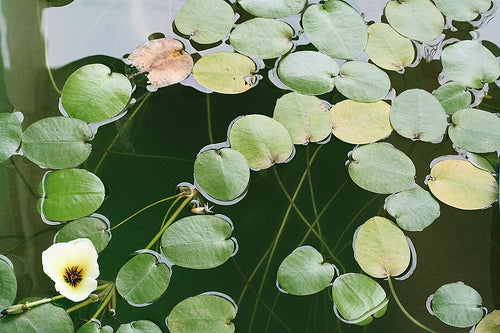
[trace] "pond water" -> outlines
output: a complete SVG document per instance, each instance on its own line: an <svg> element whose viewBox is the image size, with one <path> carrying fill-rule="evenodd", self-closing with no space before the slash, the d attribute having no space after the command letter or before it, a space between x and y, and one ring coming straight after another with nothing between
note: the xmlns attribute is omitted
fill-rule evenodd
<svg viewBox="0 0 500 333"><path fill-rule="evenodd" d="M252 173L249 190L243 200L233 205L215 205L213 212L229 216L234 225L233 235L238 241L239 251L222 266L204 271L174 266L171 282L165 294L151 306L133 307L119 297L116 317L105 316L103 322L116 328L119 324L147 318L166 331L165 318L180 300L208 291L218 291L230 296L239 305L235 322L237 332L419 332L423 331L405 317L390 295L387 314L363 327L341 323L334 315L329 289L310 296L294 296L280 293L276 286L276 272L283 259L300 245L311 245L320 251L328 262L335 262L324 248L325 243L340 261L346 272L362 272L353 257L352 238L355 230L370 217L377 215L389 217L383 208L385 197L361 189L350 179L345 163L354 147L333 137L327 144L296 146L296 154L290 162ZM257 113L272 117L275 103L287 91L277 88L270 80L266 69L258 73L264 77L249 91L237 95L207 94L192 78L149 94L143 87L137 87L132 96L138 100L131 110L146 100L133 118L128 114L116 122L101 126L92 142L93 152L83 166L98 175L106 185L107 197L98 211L114 225L151 203L174 194L178 183L193 182L193 164L198 152L207 144L227 141L228 126L237 116ZM0 112L20 111L24 115L23 128L42 118L59 115L59 95L51 83L47 66L51 71L56 85L60 90L69 75L84 64L103 63L120 73L126 68L120 60L155 32L182 40L189 53L202 56L217 50L231 50L225 42L213 49L197 50L174 32L172 21L186 0L124 0L118 1L76 0L66 6L44 8L31 1L3 0L0 4L0 39L1 51ZM411 239L418 255L417 269L409 279L394 282L397 295L406 308L417 320L440 332L465 332L469 330L447 326L426 311L426 299L444 284L461 281L476 289L482 296L482 304L491 311L500 306L500 246L499 210L497 201L491 208L470 211L460 210L440 203L440 217L422 232L404 232ZM18 300L32 296L55 296L53 283L42 271L40 252L50 246L59 227L44 224L36 210L37 187L45 171L21 156L14 156L0 165L0 252L12 261L18 281ZM113 280L121 267L135 251L144 248L159 229L168 206L164 204L150 209L113 231L111 242L99 258L101 280ZM438 78L442 70L439 58L441 44L419 50L423 60L403 73L388 72L395 94L417 87L431 92L440 85ZM427 189L424 180L429 171L429 164L437 156L456 154L449 139L437 144L410 141L393 132L387 140L410 157L417 168L416 183ZM315 211L325 210L319 222L323 245L291 207L279 181L293 195L313 153L317 156L311 164L311 186L305 181L294 201L310 224L314 221ZM500 21L496 5L472 34L480 40L487 40L498 58ZM348 0L349 4L363 14L365 21L380 21L385 2ZM483 102L478 102L481 109L498 113L500 96L498 84L492 83ZM447 29L445 38L471 39L472 25L454 22L455 30ZM72 313L76 327L84 323L96 310L90 307ZM319 97L333 104L345 98L335 91ZM390 294L387 281L377 279L381 286ZM274 59L258 65L274 66ZM298 25L298 19L290 19L291 24ZM273 253L269 258L269 250L274 244Z"/></svg>

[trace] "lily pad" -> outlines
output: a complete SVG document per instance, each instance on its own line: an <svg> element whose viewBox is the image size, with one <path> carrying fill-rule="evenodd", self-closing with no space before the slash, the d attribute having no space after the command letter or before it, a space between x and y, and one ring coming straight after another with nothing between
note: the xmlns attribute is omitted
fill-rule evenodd
<svg viewBox="0 0 500 333"><path fill-rule="evenodd" d="M0 113L0 163L6 160L12 156L16 152L20 145L21 141L22 133L22 129L21 124L19 120L14 114L8 113Z"/></svg>
<svg viewBox="0 0 500 333"><path fill-rule="evenodd" d="M462 109L454 113L452 117L452 124L448 129L448 133L451 140L455 145L470 152L481 153L494 152L500 149L500 118L498 114L494 114L489 112L476 109Z"/></svg>
<svg viewBox="0 0 500 333"><path fill-rule="evenodd" d="M190 0L180 8L176 15L174 23L179 32L185 35L189 35L192 40L201 44L208 44L217 42L227 36L233 25L235 17L233 10L229 4L222 0Z"/></svg>
<svg viewBox="0 0 500 333"><path fill-rule="evenodd" d="M64 109L69 116L80 119L88 123L99 122L110 118L122 112L129 102L132 92L132 87L130 81L123 75L119 73L112 73L109 67L102 64L90 64L81 67L71 74L65 83L61 95L61 102Z"/></svg>
<svg viewBox="0 0 500 333"><path fill-rule="evenodd" d="M344 100L334 105L330 111L333 127L332 132L338 138L343 141L354 144L364 144L374 142L389 136L392 131L392 127L389 119L390 105L383 101L379 101L371 103L363 103L350 100Z"/></svg>
<svg viewBox="0 0 500 333"><path fill-rule="evenodd" d="M420 231L430 225L433 221L439 217L440 213L440 208L439 204L430 194L430 193L421 188L412 188L392 195L386 199L385 208L389 214L395 218L398 226L403 229L409 231Z"/></svg>
<svg viewBox="0 0 500 333"><path fill-rule="evenodd" d="M476 19L480 13L487 11L491 6L491 0L434 0L436 7L445 15L456 21L463 21L461 22L470 21Z"/></svg>
<svg viewBox="0 0 500 333"><path fill-rule="evenodd" d="M404 36L422 42L431 41L435 39L442 33L445 22L441 13L430 0L406 0L404 1L389 1L385 8L385 15L389 24L398 32Z"/></svg>
<svg viewBox="0 0 500 333"><path fill-rule="evenodd" d="M246 192L249 185L250 177L250 172L248 163L245 157L239 151L229 148L222 148L220 149L213 149L205 150L197 156L194 165L194 171L195 183L202 191L202 193L223 203L233 203L237 200L241 199Z"/></svg>
<svg viewBox="0 0 500 333"><path fill-rule="evenodd" d="M59 116L60 117L51 117L42 119L30 125L23 134L22 141L22 148L23 152L28 159L42 167L57 169L62 169L74 167L79 165L87 159L91 152L92 146L85 142L92 139L93 134L89 126L82 120Z"/></svg>
<svg viewBox="0 0 500 333"><path fill-rule="evenodd" d="M12 305L16 297L17 291L17 282L16 278L11 262L4 256L0 255L0 311Z"/></svg>
<svg viewBox="0 0 500 333"><path fill-rule="evenodd" d="M95 175L83 169L66 169L46 173L39 186L39 192L42 198L38 200L38 208L43 217L51 221L67 221L77 219L89 215L99 208L104 199L105 191L104 186L100 179Z"/></svg>
<svg viewBox="0 0 500 333"><path fill-rule="evenodd" d="M349 163L348 170L350 177L357 185L366 190L382 194L387 194L401 191L406 189L413 184L416 171L412 161L403 153L399 150L390 145L383 143L373 143L356 148L352 153L352 159L354 160Z"/></svg>
<svg viewBox="0 0 500 333"><path fill-rule="evenodd" d="M356 273L347 273L336 278L332 286L332 296L334 304L341 316L346 320L352 323L360 325L365 325L371 322L375 316L375 318L381 317L387 308L388 300L385 291L376 281L364 275Z"/></svg>
<svg viewBox="0 0 500 333"><path fill-rule="evenodd" d="M247 160L250 168L257 170L269 168L276 163L282 163L287 161L292 155L294 151L293 143L289 133L283 125L274 119L263 115L256 114L239 117L231 126L229 136L229 140L232 148L243 154Z"/></svg>
<svg viewBox="0 0 500 333"><path fill-rule="evenodd" d="M103 327L98 322L92 321L93 322L88 322L83 325L78 329L76 333L113 333L113 328L107 325Z"/></svg>
<svg viewBox="0 0 500 333"><path fill-rule="evenodd" d="M262 18L254 18L240 24L231 32L230 43L236 51L251 57L266 59L275 58L286 53L292 48L293 44L291 40L294 34L293 28L285 22L276 19Z"/></svg>
<svg viewBox="0 0 500 333"><path fill-rule="evenodd" d="M121 296L134 305L144 305L152 302L159 298L166 290L170 281L170 269L166 264L158 261L158 256L150 252L146 253L139 253L126 262L120 269L116 278L116 286L117 290Z"/></svg>
<svg viewBox="0 0 500 333"><path fill-rule="evenodd" d="M91 240L97 252L100 252L105 249L111 239L111 235L108 224L101 219L95 216L91 216L85 217L73 221L65 225L56 235L55 242L66 242L80 238L87 238Z"/></svg>
<svg viewBox="0 0 500 333"><path fill-rule="evenodd" d="M235 94L244 92L253 87L256 83L256 77L254 74L256 70L256 65L251 59L241 54L230 52L216 52L204 56L196 62L193 68L193 74L196 80L204 87L219 93L230 94Z"/></svg>
<svg viewBox="0 0 500 333"><path fill-rule="evenodd" d="M463 84L456 82L450 81L441 86L432 93L438 100L441 104L445 110L446 114L452 114L457 111L461 109L467 108L471 103L472 99L472 95L466 88Z"/></svg>
<svg viewBox="0 0 500 333"><path fill-rule="evenodd" d="M324 261L323 256L315 248L308 246L303 246L296 249L283 260L278 269L277 276L277 281L282 289L288 293L294 295L310 295L319 292L328 286L332 281L335 274L334 266Z"/></svg>
<svg viewBox="0 0 500 333"><path fill-rule="evenodd" d="M348 98L360 102L374 102L379 100L386 96L390 90L391 84L389 77L386 73L374 65L361 61L347 61L340 68L339 75L335 77L335 86L339 92Z"/></svg>
<svg viewBox="0 0 500 333"><path fill-rule="evenodd" d="M188 268L199 269L206 269L216 267L223 264L231 257L235 250L236 244L234 239L230 238L232 231L232 225L225 219L217 215L193 215L181 219L172 224L163 234L161 240L162 249L164 254L173 264Z"/></svg>
<svg viewBox="0 0 500 333"><path fill-rule="evenodd" d="M162 331L159 326L152 322L148 320L139 320L133 322L120 325L116 332L117 333L162 333Z"/></svg>
<svg viewBox="0 0 500 333"><path fill-rule="evenodd" d="M447 116L445 111L440 103L433 95L422 89L408 89L396 97L392 105L390 115L390 120L393 127L401 136L415 140L419 140L427 142L437 142L441 140L446 131L447 124Z"/></svg>
<svg viewBox="0 0 500 333"><path fill-rule="evenodd" d="M354 251L356 259L362 270L370 276L378 278L384 278L398 276L402 274L410 264L411 256L409 245L405 235L393 222L383 217L375 216L366 221L358 230L354 243Z"/></svg>
<svg viewBox="0 0 500 333"><path fill-rule="evenodd" d="M148 72L147 77L152 87L160 88L177 83L185 79L190 74L193 67L193 60L189 53L186 52L182 43L175 39L160 38L148 41L142 44L138 47L128 56L128 60L141 72Z"/></svg>
<svg viewBox="0 0 500 333"><path fill-rule="evenodd" d="M496 152L488 153L477 154L466 151L462 152L470 162L475 166L481 169L486 170L494 174L496 174L499 167L499 158Z"/></svg>
<svg viewBox="0 0 500 333"><path fill-rule="evenodd" d="M286 17L294 15L298 13L306 6L307 0L275 0L271 1L267 0L237 0L237 2L244 10L253 15L259 17L269 18L273 18Z"/></svg>
<svg viewBox="0 0 500 333"><path fill-rule="evenodd" d="M327 139L331 132L332 124L326 103L315 96L307 96L296 92L292 92L282 96L276 103L274 111L273 118L283 124L290 134L294 144L306 144L309 142L319 142Z"/></svg>
<svg viewBox="0 0 500 333"><path fill-rule="evenodd" d="M409 39L402 36L393 29L390 25L383 23L374 23L368 27L368 38L366 48L366 52L371 60L378 66L385 69L395 71L402 71L404 68L412 63L415 57L415 52L413 44Z"/></svg>
<svg viewBox="0 0 500 333"><path fill-rule="evenodd" d="M474 331L474 333L495 333L500 332L500 312L499 310L495 310L484 317L477 325Z"/></svg>
<svg viewBox="0 0 500 333"><path fill-rule="evenodd" d="M281 60L278 66L277 72L281 81L291 88L303 94L314 95L324 94L333 90L335 83L334 77L339 73L339 67L335 60L324 54L313 51L298 51L290 54Z"/></svg>
<svg viewBox="0 0 500 333"><path fill-rule="evenodd" d="M235 325L231 322L236 316L237 310L233 301L227 295L210 294L206 293L185 299L176 305L172 310L166 319L166 323L168 328L171 333L179 333L183 332L196 333L216 332L221 333L231 333L235 331Z"/></svg>
<svg viewBox="0 0 500 333"><path fill-rule="evenodd" d="M485 47L476 41L467 40L457 42L446 47L443 50L441 58L444 72L453 80L461 83L468 87L477 88L482 88L484 84L493 82L500 76L500 64L494 55Z"/></svg>
<svg viewBox="0 0 500 333"><path fill-rule="evenodd" d="M302 23L305 32L308 38L315 47L322 52L334 58L345 59L350 59L355 57L363 51L366 45L367 39L367 28L363 19L359 13L346 2L335 0L330 0L321 5L312 5L307 8L302 17Z"/></svg>
<svg viewBox="0 0 500 333"><path fill-rule="evenodd" d="M450 326L459 327L469 327L474 325L482 319L484 312L481 307L482 303L482 299L479 293L471 287L460 282L443 285L437 290L433 296L431 304L432 310L439 319Z"/></svg>
<svg viewBox="0 0 500 333"><path fill-rule="evenodd" d="M497 200L498 196L498 184L494 176L487 171L475 167L471 162L465 160L452 158L438 162L432 167L428 184L429 187L434 196L444 203L456 208L468 210L480 209L488 206Z"/></svg>

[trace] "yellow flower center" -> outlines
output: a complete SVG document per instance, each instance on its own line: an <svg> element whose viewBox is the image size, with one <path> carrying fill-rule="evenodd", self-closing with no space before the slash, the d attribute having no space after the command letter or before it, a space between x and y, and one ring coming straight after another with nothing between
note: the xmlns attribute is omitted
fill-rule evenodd
<svg viewBox="0 0 500 333"><path fill-rule="evenodd" d="M82 268L81 268L77 265L65 268L65 271L63 277L65 282L69 284L69 285L73 287L77 287L78 285L82 280Z"/></svg>

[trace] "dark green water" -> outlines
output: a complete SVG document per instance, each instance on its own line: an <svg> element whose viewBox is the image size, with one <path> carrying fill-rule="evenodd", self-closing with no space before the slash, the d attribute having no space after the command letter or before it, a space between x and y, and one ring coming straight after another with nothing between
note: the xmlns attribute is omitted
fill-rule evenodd
<svg viewBox="0 0 500 333"><path fill-rule="evenodd" d="M423 331L408 320L391 298L387 313L364 328L339 323L333 312L331 298L326 290L312 296L298 297L279 293L275 285L276 270L283 258L299 245L308 228L293 210L279 234L289 203L277 181L276 172L292 195L306 167L307 156L320 149L311 168L315 203L320 212L335 193L339 192L320 219L321 235L348 272L361 272L353 257L352 234L358 226L372 216L386 214L382 208L385 196L372 194L359 188L349 178L344 164L353 146L333 138L328 144L296 147L297 153L291 162L252 174L249 192L241 202L231 206L215 206L214 211L231 217L235 227L233 234L239 241L239 250L235 257L219 267L208 270L193 270L174 267L171 283L165 295L151 306L136 308L119 300L116 319L106 318L104 322L113 326L139 319L150 319L166 330L164 320L174 305L186 298L213 289L231 296L240 305L235 322L238 332L286 332L419 332ZM120 72L124 68L120 62L99 54L118 57L132 50L153 32L160 31L170 36L171 20L184 1L76 1L70 6L43 10L43 21L39 9L32 1L1 0L0 33L1 53L0 112L21 111L25 117L23 128L41 118L58 115L58 96L50 83L45 61L51 66L59 89L73 70L87 63L102 62ZM201 148L210 143L208 125L210 120L214 142L225 142L229 123L239 115L258 113L272 116L275 101L285 93L263 79L256 87L241 95L210 94L211 118L207 120L207 95L188 86L176 85L160 89L151 96L131 122L127 116L117 122L101 127L92 143L95 150L85 165L88 170L94 171L106 148L123 126L128 126L111 150L130 154L108 154L96 173L106 184L109 194L98 213L105 215L113 225L154 201L174 194L176 185L182 181L193 182L192 167L196 155ZM395 282L396 292L408 311L424 324L441 332L464 332L468 331L449 327L427 313L425 306L426 298L443 284L462 281L476 289L483 298L483 305L492 311L500 305L499 225L498 205L482 211L463 211L441 204L441 216L422 232L406 232L413 242L418 254L417 270L409 279ZM44 225L35 209L37 199L33 194L45 171L20 156L16 156L0 165L0 252L13 262L18 280L18 299L30 296L51 296L55 294L52 281L42 273L40 253L50 245L59 227ZM102 280L113 280L119 269L134 251L143 248L157 232L168 204L151 209L114 231L112 241L99 259ZM431 159L454 152L449 141L436 145L419 142L415 144L394 134L387 140L411 157L417 169L416 182L422 186ZM432 61L407 70L404 75L391 74L392 85L398 93L405 89L419 87L431 91L438 87L439 62ZM295 202L309 221L314 221L313 201L306 181ZM278 242L261 288L261 283L268 260L267 255L246 289L246 282L277 236ZM380 16L382 5L361 1L351 1L358 10L370 10L365 17ZM84 323L93 312L94 308L74 313L75 324ZM495 84L490 84L491 105L498 107L499 89ZM311 234L304 243L322 250L322 244ZM499 28L497 17L489 23L485 38ZM48 28L48 61L42 33ZM340 100L338 95L321 96L332 103ZM139 87L133 95L137 98L146 92ZM390 294L387 281L378 280L385 290ZM498 37L489 39L493 44L500 45ZM467 32L460 28L456 35L466 36ZM492 111L489 105L483 104L479 108Z"/></svg>

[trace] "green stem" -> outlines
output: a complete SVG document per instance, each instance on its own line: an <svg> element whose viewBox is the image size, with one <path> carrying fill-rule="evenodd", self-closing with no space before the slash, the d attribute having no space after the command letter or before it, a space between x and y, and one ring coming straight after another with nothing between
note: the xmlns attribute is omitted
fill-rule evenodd
<svg viewBox="0 0 500 333"><path fill-rule="evenodd" d="M211 93L206 93L206 102L207 118L208 132L210 144L213 144L214 142L212 133L211 114L210 94Z"/></svg>
<svg viewBox="0 0 500 333"><path fill-rule="evenodd" d="M313 186L311 172L311 163L309 153L309 145L307 145L306 148L306 165L308 181L309 185L309 189L312 203L314 215L315 221L314 219L313 225L316 224L317 226L317 230L320 237L322 238L321 230L319 220L316 202L315 199Z"/></svg>
<svg viewBox="0 0 500 333"><path fill-rule="evenodd" d="M31 308L54 301L59 299L66 298L62 295L58 295L50 298L45 298L33 302L29 302L17 304L11 306L1 311L1 315L5 316L8 315L15 315L20 314Z"/></svg>
<svg viewBox="0 0 500 333"><path fill-rule="evenodd" d="M94 319L96 319L99 315L106 307L112 298L116 291L114 283L113 283L102 293L106 295L102 302L97 310L88 322L90 322Z"/></svg>
<svg viewBox="0 0 500 333"><path fill-rule="evenodd" d="M130 153L124 152L114 151L97 148L93 147L92 150L94 151L101 152L109 154L112 154L126 156L130 157L147 158L164 159L169 160L173 160L185 162L192 164L193 162L194 161L182 158L166 156L157 155L145 154Z"/></svg>

